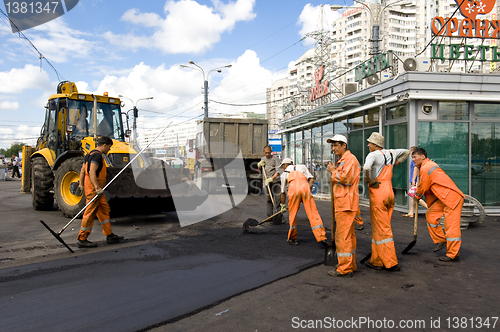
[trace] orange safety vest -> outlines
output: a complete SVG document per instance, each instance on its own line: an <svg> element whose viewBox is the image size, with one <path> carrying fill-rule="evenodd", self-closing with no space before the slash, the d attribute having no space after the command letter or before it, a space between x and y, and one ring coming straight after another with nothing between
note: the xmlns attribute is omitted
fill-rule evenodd
<svg viewBox="0 0 500 332"><path fill-rule="evenodd" d="M86 155L84 160L85 178L84 186L86 195L92 194L91 197L92 199L95 194L95 188L90 179L90 167L91 159L90 157L96 153L100 154L102 159L102 168L97 170L97 180L101 189L106 185L107 169L104 158L98 150L94 149L90 153Z"/></svg>

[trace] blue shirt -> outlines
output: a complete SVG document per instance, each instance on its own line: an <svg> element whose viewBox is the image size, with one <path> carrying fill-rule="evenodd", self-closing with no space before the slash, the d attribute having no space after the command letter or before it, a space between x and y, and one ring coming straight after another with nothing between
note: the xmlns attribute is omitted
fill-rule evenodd
<svg viewBox="0 0 500 332"><path fill-rule="evenodd" d="M409 183L412 183L414 169L415 167L414 161L412 160L411 159L410 168L410 176Z"/></svg>

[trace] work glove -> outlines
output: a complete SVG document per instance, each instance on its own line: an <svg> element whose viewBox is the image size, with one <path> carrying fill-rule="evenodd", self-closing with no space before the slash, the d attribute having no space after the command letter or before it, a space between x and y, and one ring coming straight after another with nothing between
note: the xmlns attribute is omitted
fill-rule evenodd
<svg viewBox="0 0 500 332"><path fill-rule="evenodd" d="M381 182L380 182L376 180L372 180L369 182L369 186L372 188L376 188L375 189L379 188L379 186Z"/></svg>
<svg viewBox="0 0 500 332"><path fill-rule="evenodd" d="M266 161L262 160L257 164L259 168L261 168L265 166L265 162Z"/></svg>
<svg viewBox="0 0 500 332"><path fill-rule="evenodd" d="M274 181L273 180L272 178L267 178L265 181L265 186L267 186Z"/></svg>
<svg viewBox="0 0 500 332"><path fill-rule="evenodd" d="M281 208L281 211L280 211L282 214L286 212L287 210L288 212L288 207L287 209L286 204L280 204Z"/></svg>
<svg viewBox="0 0 500 332"><path fill-rule="evenodd" d="M75 194L76 196L80 196L82 195L84 191L84 187L82 186L80 186L76 189Z"/></svg>
<svg viewBox="0 0 500 332"><path fill-rule="evenodd" d="M101 188L100 188L96 190L97 195L100 196L104 194L104 190Z"/></svg>

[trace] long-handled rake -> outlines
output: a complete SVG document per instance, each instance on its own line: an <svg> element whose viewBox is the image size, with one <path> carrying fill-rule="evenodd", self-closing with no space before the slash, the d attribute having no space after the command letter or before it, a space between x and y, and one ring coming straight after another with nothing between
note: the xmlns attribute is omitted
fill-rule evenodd
<svg viewBox="0 0 500 332"><path fill-rule="evenodd" d="M61 237L61 235L66 228L78 217L84 212L87 207L99 196L95 195L68 223L57 233L52 230L43 220L39 220L58 241L62 243L70 252L75 253L64 241ZM118 172L102 189L105 190L116 178L144 152L162 133L170 126L172 122L162 130L149 144L138 153L134 157L130 162Z"/></svg>

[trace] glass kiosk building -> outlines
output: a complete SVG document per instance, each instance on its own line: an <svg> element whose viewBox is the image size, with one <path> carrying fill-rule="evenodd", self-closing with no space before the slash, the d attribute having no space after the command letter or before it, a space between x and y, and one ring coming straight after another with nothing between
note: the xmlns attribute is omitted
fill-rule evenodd
<svg viewBox="0 0 500 332"><path fill-rule="evenodd" d="M430 72L408 72L345 96L282 122L281 127L283 157L291 157L296 163L305 164L315 176L319 194L329 195L330 173L326 171L326 166L333 158L330 145L325 141L335 134L344 134L348 139L348 148L358 159L362 165L366 156L369 152L366 140L372 132L381 132L385 138L385 148L407 148L416 145L427 150L429 158L435 161L453 180L462 191L478 199L489 212L500 211L500 88L500 75L490 74ZM410 172L409 160L394 169L393 184L396 200L396 209L406 210L408 206L407 192ZM368 199L368 192L365 184L360 182L361 200Z"/></svg>

